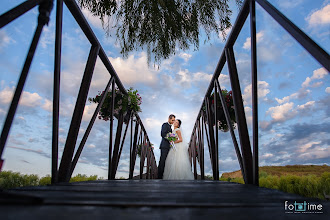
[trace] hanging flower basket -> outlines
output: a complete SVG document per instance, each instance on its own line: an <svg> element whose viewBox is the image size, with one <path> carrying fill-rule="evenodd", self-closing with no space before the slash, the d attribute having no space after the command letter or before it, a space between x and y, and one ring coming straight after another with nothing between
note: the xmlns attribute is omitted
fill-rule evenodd
<svg viewBox="0 0 330 220"><path fill-rule="evenodd" d="M217 105L216 109L218 118L217 125L218 129L224 132L225 132L229 131L229 127L227 123L226 119L219 95L218 94L216 95L217 99ZM236 128L236 120L234 106L232 95L232 91L222 90L222 94L225 100L229 113L230 119L234 129ZM211 107L211 115L212 125L215 126L215 117L214 100L214 93L212 93L210 97ZM205 113L206 111L206 107L204 105L203 109Z"/></svg>
<svg viewBox="0 0 330 220"><path fill-rule="evenodd" d="M142 99L137 90L133 90L132 86L131 88L127 90L128 95L124 95L117 87L115 91L114 112L113 110L114 117L119 118L119 114L124 114L124 123L128 123L130 116L132 112L134 113L141 112L141 110L140 106L142 103ZM110 90L106 95L105 99L101 108L99 112L99 119L101 119L107 121L110 119L111 113L111 103L112 93ZM98 95L94 98L87 99L91 102L96 103L100 103L102 94L106 91L101 92L99 91Z"/></svg>

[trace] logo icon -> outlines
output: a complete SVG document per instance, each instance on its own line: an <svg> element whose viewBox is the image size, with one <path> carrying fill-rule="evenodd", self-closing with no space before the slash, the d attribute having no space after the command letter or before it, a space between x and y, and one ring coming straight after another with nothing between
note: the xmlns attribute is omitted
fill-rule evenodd
<svg viewBox="0 0 330 220"><path fill-rule="evenodd" d="M295 208L295 211L306 211L306 201L305 201L302 203L297 203L296 200L294 204Z"/></svg>

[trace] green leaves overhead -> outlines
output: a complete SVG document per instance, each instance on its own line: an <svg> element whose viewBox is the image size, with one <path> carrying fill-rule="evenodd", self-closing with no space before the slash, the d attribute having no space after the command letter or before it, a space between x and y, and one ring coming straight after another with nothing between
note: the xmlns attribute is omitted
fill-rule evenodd
<svg viewBox="0 0 330 220"><path fill-rule="evenodd" d="M121 52L125 58L131 51L146 48L148 55L148 63L151 59L156 63L160 64L162 60L168 58L176 52L176 49L185 50L189 49L192 44L195 50L199 50L199 45L201 30L203 29L208 41L213 31L218 37L221 32L223 39L226 35L225 30L231 27L230 19L231 11L228 4L229 0L116 0L79 0L81 7L87 8L94 16L98 16L102 21L103 27L108 35L113 27L116 31L116 36L121 46ZM239 6L242 0L235 0ZM111 21L115 21L114 25L110 25Z"/></svg>

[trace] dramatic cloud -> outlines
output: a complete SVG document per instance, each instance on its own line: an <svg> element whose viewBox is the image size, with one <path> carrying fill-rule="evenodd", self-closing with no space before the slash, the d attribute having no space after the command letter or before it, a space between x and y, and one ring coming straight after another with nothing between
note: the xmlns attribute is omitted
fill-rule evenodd
<svg viewBox="0 0 330 220"><path fill-rule="evenodd" d="M325 90L326 93L330 93L330 87L327 87Z"/></svg>
<svg viewBox="0 0 330 220"><path fill-rule="evenodd" d="M308 124L304 123L302 124L298 123L291 125L287 126L285 134L276 137L261 145L261 152L265 152L260 158L260 164L265 165L299 164L324 164L324 161L329 161L330 157L329 139L328 138L330 134L327 128L329 125L329 123L317 124Z"/></svg>
<svg viewBox="0 0 330 220"><path fill-rule="evenodd" d="M311 26L325 25L330 24L330 4L327 5L321 9L314 12L309 16L306 19L310 26L313 27Z"/></svg>

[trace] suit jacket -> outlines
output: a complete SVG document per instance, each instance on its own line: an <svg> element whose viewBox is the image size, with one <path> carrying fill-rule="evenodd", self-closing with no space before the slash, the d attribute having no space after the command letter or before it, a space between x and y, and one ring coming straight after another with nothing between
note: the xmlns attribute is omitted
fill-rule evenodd
<svg viewBox="0 0 330 220"><path fill-rule="evenodd" d="M165 138L168 133L171 132L172 132L171 126L170 126L168 122L167 122L163 124L162 127L161 132L162 140L160 145L160 149L164 148L164 149L168 148L168 149L170 148L170 144L168 140Z"/></svg>

